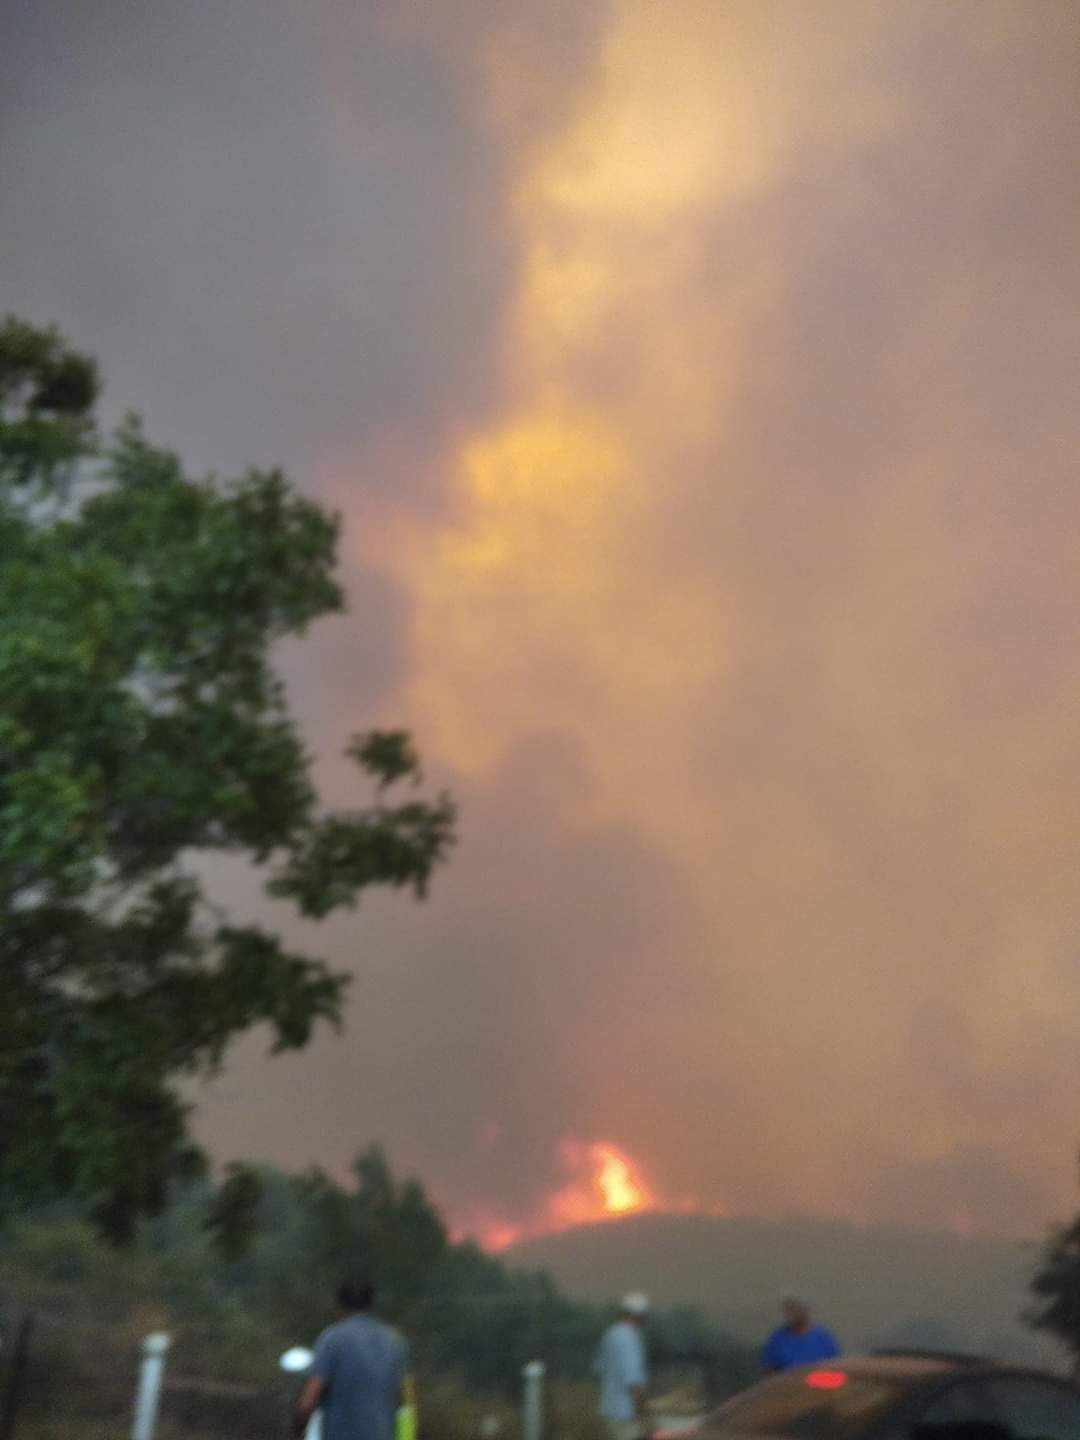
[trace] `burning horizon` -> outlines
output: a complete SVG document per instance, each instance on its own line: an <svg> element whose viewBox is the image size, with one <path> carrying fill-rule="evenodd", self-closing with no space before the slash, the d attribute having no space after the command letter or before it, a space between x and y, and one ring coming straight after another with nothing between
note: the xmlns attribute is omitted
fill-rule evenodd
<svg viewBox="0 0 1080 1440"><path fill-rule="evenodd" d="M546 1197L531 1217L521 1220L480 1215L473 1221L453 1228L454 1239L473 1238L489 1253L499 1253L519 1242L573 1228L665 1208L654 1195L637 1164L623 1149L611 1142L597 1141L585 1142L567 1136L558 1145L559 1166L566 1179Z"/></svg>

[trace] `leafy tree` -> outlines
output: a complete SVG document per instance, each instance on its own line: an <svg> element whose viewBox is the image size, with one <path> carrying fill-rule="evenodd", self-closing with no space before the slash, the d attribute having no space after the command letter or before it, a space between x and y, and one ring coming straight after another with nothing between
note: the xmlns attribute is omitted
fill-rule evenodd
<svg viewBox="0 0 1080 1440"><path fill-rule="evenodd" d="M1045 1247L1040 1267L1030 1286L1039 1303L1029 1311L1027 1318L1033 1328L1048 1331L1065 1345L1073 1357L1076 1372L1080 1375L1080 1214L1068 1224L1054 1231Z"/></svg>
<svg viewBox="0 0 1080 1440"><path fill-rule="evenodd" d="M517 1393L522 1363L540 1355L563 1377L586 1375L600 1330L600 1312L568 1300L543 1273L514 1273L470 1242L450 1243L443 1219L418 1180L395 1176L381 1147L371 1146L353 1165L354 1187L347 1189L317 1169L292 1181L292 1203L303 1217L299 1226L284 1206L263 1226L251 1255L247 1298L289 1320L296 1335L315 1334L332 1316L332 1297L341 1276L352 1268L369 1274L377 1285L379 1312L407 1330L417 1366L427 1373L457 1373L473 1387ZM270 1181L266 1193L273 1196L277 1187Z"/></svg>
<svg viewBox="0 0 1080 1440"><path fill-rule="evenodd" d="M421 1183L415 1177L396 1182L382 1147L373 1146L359 1156L353 1169L357 1184L352 1206L355 1217L361 1262L372 1274L388 1310L406 1322L430 1288L432 1276L447 1250L449 1240L441 1217L430 1201Z"/></svg>
<svg viewBox="0 0 1080 1440"><path fill-rule="evenodd" d="M356 1186L348 1191L318 1168L292 1180L292 1197L303 1218L300 1227L281 1213L275 1217L274 1230L284 1227L293 1236L284 1251L262 1241L256 1257L266 1271L276 1269L273 1283L280 1304L316 1324L325 1319L327 1307L343 1275L349 1272L366 1273L377 1285L380 1312L397 1322L412 1326L426 1303L435 1275L450 1245L443 1222L417 1179L396 1179L381 1147L373 1146L358 1156L352 1168Z"/></svg>
<svg viewBox="0 0 1080 1440"><path fill-rule="evenodd" d="M227 1263L237 1263L250 1252L258 1231L260 1202L263 1194L263 1181L257 1169L241 1162L233 1162L226 1167L225 1177L212 1199L204 1224L220 1257Z"/></svg>
<svg viewBox="0 0 1080 1440"><path fill-rule="evenodd" d="M129 1239L138 1216L161 1208L169 1177L191 1160L176 1079L219 1062L231 1038L262 1021L271 1027L277 1049L302 1047L318 1021L339 1022L344 978L257 926L231 924L208 901L190 857L230 853L260 867L268 893L315 919L354 902L367 885L409 887L421 896L453 839L454 808L446 797L388 802L389 786L419 779L419 764L407 734L353 736L347 751L379 787L372 807L353 813L321 813L308 759L271 661L272 645L344 605L335 572L338 521L295 493L281 472L252 470L234 481L188 477L176 456L151 446L134 419L104 444L94 428L97 369L56 334L10 318L0 326L0 956L5 984L5 1021L0 1034L0 1210L54 1195L86 1196L109 1237Z"/></svg>

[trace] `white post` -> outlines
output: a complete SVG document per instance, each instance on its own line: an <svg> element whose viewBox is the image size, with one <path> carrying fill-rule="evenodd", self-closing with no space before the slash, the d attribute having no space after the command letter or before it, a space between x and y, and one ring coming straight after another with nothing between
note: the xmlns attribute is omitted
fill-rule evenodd
<svg viewBox="0 0 1080 1440"><path fill-rule="evenodd" d="M142 1349L143 1357L140 1371L131 1440L152 1440L166 1356L170 1343L170 1336L161 1332L148 1335L144 1340Z"/></svg>
<svg viewBox="0 0 1080 1440"><path fill-rule="evenodd" d="M542 1403L545 1368L544 1362L537 1360L529 1361L523 1368L524 1386L523 1424L523 1440L541 1440L542 1430Z"/></svg>

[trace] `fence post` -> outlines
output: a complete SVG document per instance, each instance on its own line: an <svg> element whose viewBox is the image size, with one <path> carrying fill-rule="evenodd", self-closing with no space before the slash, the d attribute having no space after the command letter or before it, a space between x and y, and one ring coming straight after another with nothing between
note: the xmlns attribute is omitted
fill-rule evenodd
<svg viewBox="0 0 1080 1440"><path fill-rule="evenodd" d="M541 1440L542 1435L543 1393L543 1384L545 1373L545 1363L536 1359L525 1364L523 1368L524 1386L523 1421L523 1440Z"/></svg>
<svg viewBox="0 0 1080 1440"><path fill-rule="evenodd" d="M143 1340L142 1353L143 1357L140 1369L131 1440L152 1440L166 1356L170 1343L169 1335L158 1332L149 1335Z"/></svg>

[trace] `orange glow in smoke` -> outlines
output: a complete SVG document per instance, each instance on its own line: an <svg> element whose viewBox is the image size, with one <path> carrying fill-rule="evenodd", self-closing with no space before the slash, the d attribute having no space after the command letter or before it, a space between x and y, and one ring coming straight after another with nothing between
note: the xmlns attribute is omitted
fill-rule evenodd
<svg viewBox="0 0 1080 1440"><path fill-rule="evenodd" d="M479 1242L484 1249L491 1253L499 1253L509 1248L523 1236L522 1227L510 1223L497 1222L482 1229L479 1238Z"/></svg>

